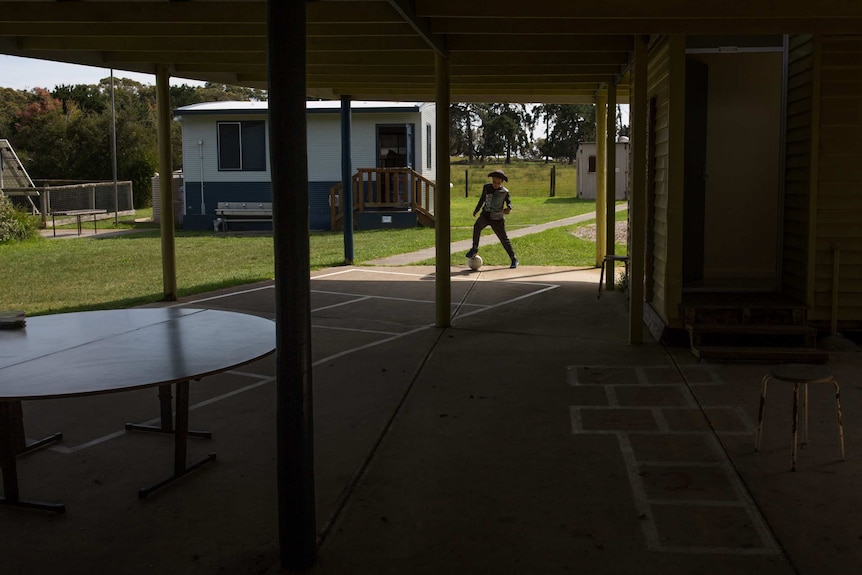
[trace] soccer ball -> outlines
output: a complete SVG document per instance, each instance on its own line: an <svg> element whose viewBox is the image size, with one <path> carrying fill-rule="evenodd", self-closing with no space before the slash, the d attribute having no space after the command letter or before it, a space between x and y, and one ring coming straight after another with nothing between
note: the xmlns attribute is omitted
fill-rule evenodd
<svg viewBox="0 0 862 575"><path fill-rule="evenodd" d="M477 255L470 258L468 258L467 261L468 266L471 270L476 271L482 267L483 263L481 256Z"/></svg>

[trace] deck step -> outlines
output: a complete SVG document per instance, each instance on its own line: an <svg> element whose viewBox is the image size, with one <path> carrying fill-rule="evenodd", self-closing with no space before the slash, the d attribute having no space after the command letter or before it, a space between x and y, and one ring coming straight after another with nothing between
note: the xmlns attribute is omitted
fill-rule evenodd
<svg viewBox="0 0 862 575"><path fill-rule="evenodd" d="M783 363L826 363L829 359L829 353L818 349L798 347L759 347L727 346L701 346L692 348L692 353L702 360L741 361Z"/></svg>
<svg viewBox="0 0 862 575"><path fill-rule="evenodd" d="M715 323L697 323L685 325L693 345L740 345L769 346L798 345L802 347L815 347L816 343L817 330L813 327L805 325L789 324Z"/></svg>

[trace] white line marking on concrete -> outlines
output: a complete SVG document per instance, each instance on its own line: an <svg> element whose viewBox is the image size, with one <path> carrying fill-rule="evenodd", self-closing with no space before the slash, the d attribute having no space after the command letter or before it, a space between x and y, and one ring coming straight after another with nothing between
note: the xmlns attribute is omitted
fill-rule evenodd
<svg viewBox="0 0 862 575"><path fill-rule="evenodd" d="M237 295L241 295L265 290L274 289L274 285L269 285L256 288L228 293L190 301L173 304L166 307L181 307L208 301L225 298Z"/></svg>
<svg viewBox="0 0 862 575"><path fill-rule="evenodd" d="M311 309L311 313L319 312L324 310L336 308L361 302L366 300L371 299L371 296L358 296L353 299L338 303L326 306Z"/></svg>
<svg viewBox="0 0 862 575"><path fill-rule="evenodd" d="M648 550L656 550L660 545L660 541L657 526L651 513L647 495L639 475L639 467L628 435L624 433L616 433L620 449L629 477L629 482L633 496L635 508L639 518Z"/></svg>
<svg viewBox="0 0 862 575"><path fill-rule="evenodd" d="M341 327L320 325L313 325L312 327L316 329L327 329L337 331L343 331L350 332L371 334L386 335L397 335L403 332L386 331L378 330L371 330Z"/></svg>
<svg viewBox="0 0 862 575"><path fill-rule="evenodd" d="M235 375L245 375L253 377L261 378L261 381L203 401L190 406L188 411L192 411L259 387L275 381L275 377L229 371L227 373ZM96 445L103 443L127 433L126 429L111 433L78 445L70 447L55 445L46 449L63 454L71 454ZM161 418L157 417L143 422L144 425L152 425L159 422Z"/></svg>
<svg viewBox="0 0 862 575"><path fill-rule="evenodd" d="M746 555L784 555L755 503L747 491L716 434L739 435L752 433L754 425L747 413L740 406L704 406L704 409L714 410L721 409L730 411L736 415L747 431L689 430L670 430L664 410L702 410L689 386L682 384L671 384L682 389L688 405L678 406L620 406L616 387L631 387L626 384L611 383L604 384L609 406L569 405L571 430L574 435L615 435L619 441L621 453L627 469L635 506L640 518L647 548L653 551L668 553ZM687 506L739 508L745 511L754 530L762 543L762 547L735 548L699 546L669 546L661 544L657 525L651 514L653 506ZM681 466L719 469L731 488L736 499L732 501L716 500L679 500L649 499L640 472L644 466L676 467ZM717 460L692 462L680 461L664 461L656 462L638 461L630 440L630 434L645 435L697 435L705 438ZM587 410L629 410L650 411L659 429L655 431L614 429L584 430L583 412ZM647 371L651 366L634 367L640 386L653 388L656 384L649 384ZM579 385L577 366L567 366L567 385ZM715 385L724 384L714 369L708 368L712 382L704 385ZM588 366L594 368L626 369L630 366Z"/></svg>

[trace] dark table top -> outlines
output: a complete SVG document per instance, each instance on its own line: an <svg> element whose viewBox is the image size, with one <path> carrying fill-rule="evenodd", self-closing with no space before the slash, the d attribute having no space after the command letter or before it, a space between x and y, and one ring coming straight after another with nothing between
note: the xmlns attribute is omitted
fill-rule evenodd
<svg viewBox="0 0 862 575"><path fill-rule="evenodd" d="M50 315L26 318L26 328L0 331L0 400L16 400L63 397L113 392L183 381L221 372L261 358L275 350L275 323L265 318L241 313L195 308L138 308L134 309L92 311Z"/></svg>

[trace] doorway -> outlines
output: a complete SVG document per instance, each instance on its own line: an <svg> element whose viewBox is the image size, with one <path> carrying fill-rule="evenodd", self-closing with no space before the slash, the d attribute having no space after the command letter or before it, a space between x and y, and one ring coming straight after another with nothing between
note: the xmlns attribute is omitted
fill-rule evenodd
<svg viewBox="0 0 862 575"><path fill-rule="evenodd" d="M683 291L776 291L779 255L779 209L783 177L781 170L782 145L783 53L775 49L759 48L728 53L713 51L689 51L686 60L686 135L683 246Z"/></svg>
<svg viewBox="0 0 862 575"><path fill-rule="evenodd" d="M413 152L414 145L413 140L413 124L403 124L399 125L377 125L377 168L392 168L413 167L414 163Z"/></svg>

